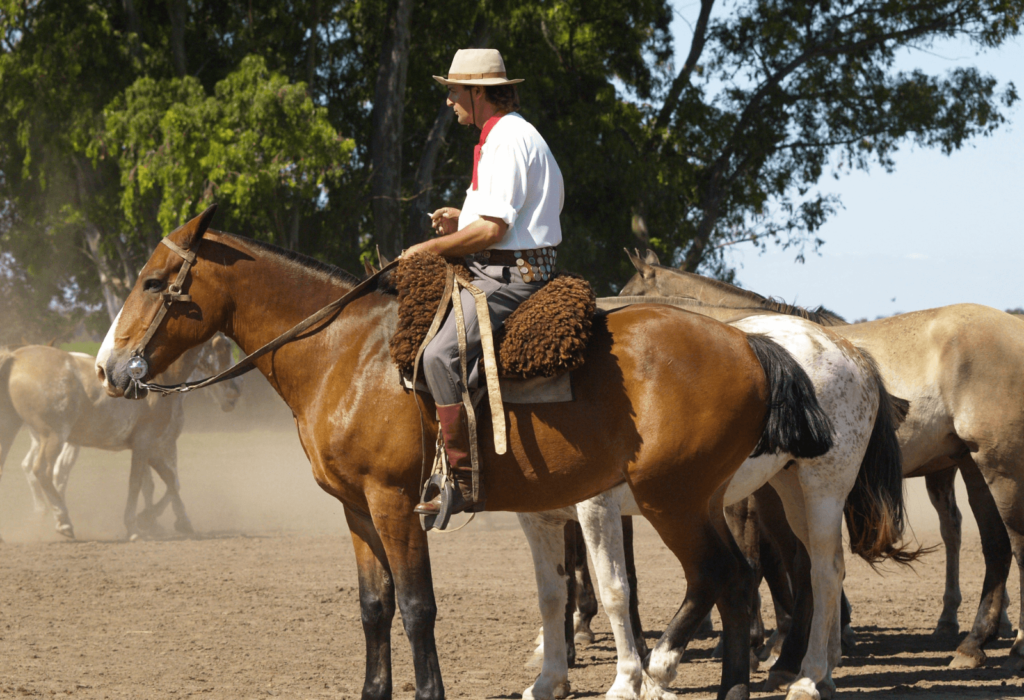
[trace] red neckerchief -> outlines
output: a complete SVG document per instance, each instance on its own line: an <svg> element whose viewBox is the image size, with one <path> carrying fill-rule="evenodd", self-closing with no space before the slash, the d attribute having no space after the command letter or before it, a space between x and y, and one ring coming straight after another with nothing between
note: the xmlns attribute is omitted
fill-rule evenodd
<svg viewBox="0 0 1024 700"><path fill-rule="evenodd" d="M478 190L478 166L481 155L482 146L484 145L490 132L501 118L504 116L504 112L493 116L486 121L481 130L480 138L478 143L474 148L473 172L472 177L472 190Z"/></svg>

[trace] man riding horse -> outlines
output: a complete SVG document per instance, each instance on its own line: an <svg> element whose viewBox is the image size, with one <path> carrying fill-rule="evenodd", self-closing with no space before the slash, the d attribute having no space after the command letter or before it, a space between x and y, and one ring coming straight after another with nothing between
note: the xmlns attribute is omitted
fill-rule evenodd
<svg viewBox="0 0 1024 700"><path fill-rule="evenodd" d="M405 255L430 252L445 256L465 256L476 287L486 295L491 327L497 330L518 306L538 290L553 274L557 245L562 241L559 217L563 202L562 174L548 146L537 130L518 113L519 103L515 85L523 79L508 80L501 53L493 49L466 49L456 52L447 78L433 77L448 88L447 100L461 125L473 125L482 131L475 150L472 182L461 210L446 206L431 214L432 224L439 237L412 246ZM484 509L483 493L473 500L469 425L464 403L456 317L451 313L423 354L423 375L435 402L448 461L457 486L451 513ZM482 351L480 329L471 292L462 289L460 298L464 312L469 389L478 386ZM414 508L420 515L437 515L441 508L441 495Z"/></svg>

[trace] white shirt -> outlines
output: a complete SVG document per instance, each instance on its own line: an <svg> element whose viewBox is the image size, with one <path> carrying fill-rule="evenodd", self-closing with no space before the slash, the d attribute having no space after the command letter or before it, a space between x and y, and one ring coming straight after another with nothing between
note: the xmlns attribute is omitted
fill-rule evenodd
<svg viewBox="0 0 1024 700"><path fill-rule="evenodd" d="M477 169L478 190L469 189L457 224L460 230L484 215L501 219L508 225L505 237L489 248L497 250L523 250L558 245L562 239L559 216L564 200L563 180L560 170L548 146L537 130L518 113L512 112L502 117L492 128L482 149Z"/></svg>

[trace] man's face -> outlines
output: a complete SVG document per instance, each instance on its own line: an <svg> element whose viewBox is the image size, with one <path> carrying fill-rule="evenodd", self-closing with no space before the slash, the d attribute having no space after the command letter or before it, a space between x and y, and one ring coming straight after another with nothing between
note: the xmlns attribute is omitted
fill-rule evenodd
<svg viewBox="0 0 1024 700"><path fill-rule="evenodd" d="M450 85L447 98L446 104L453 109L460 125L473 125L473 113L472 104L473 96L472 92L473 88L468 86L454 85Z"/></svg>

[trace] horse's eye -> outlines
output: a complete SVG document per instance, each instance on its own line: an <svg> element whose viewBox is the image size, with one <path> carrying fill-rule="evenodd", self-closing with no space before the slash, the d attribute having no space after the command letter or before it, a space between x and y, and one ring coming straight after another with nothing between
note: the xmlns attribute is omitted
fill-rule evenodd
<svg viewBox="0 0 1024 700"><path fill-rule="evenodd" d="M145 281L143 287L144 291L149 292L160 292L165 286L165 281L158 278L152 278Z"/></svg>

